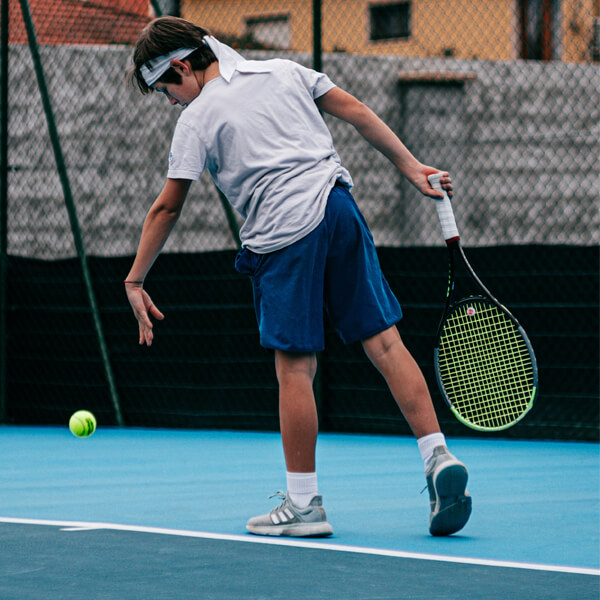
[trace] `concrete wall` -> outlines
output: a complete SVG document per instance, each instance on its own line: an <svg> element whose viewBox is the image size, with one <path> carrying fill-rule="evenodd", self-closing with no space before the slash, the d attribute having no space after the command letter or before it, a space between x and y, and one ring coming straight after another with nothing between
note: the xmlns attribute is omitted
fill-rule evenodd
<svg viewBox="0 0 600 600"><path fill-rule="evenodd" d="M405 59L398 57L365 57L337 54L324 56L324 69L336 84L357 95L383 117L423 162L451 171L456 182L455 211L465 245L484 245L542 243L591 245L599 243L598 184L600 173L600 70L597 65L550 63L463 61L444 59ZM154 95L145 97L125 86L124 75L132 49L121 47L43 47L41 54L86 247L89 254L110 256L134 254L145 213L164 183L171 135L179 110ZM74 246L30 54L27 46L10 46L9 209L9 253L53 260L74 255ZM369 222L379 245L439 245L441 237L433 203L422 197L408 185L386 159L370 148L349 125L327 117L340 155L355 179L355 195ZM165 250L186 252L234 247L223 211L210 178L205 176L193 186L182 217ZM401 73L439 71L473 74L473 78L463 84L398 83ZM293 55L294 59L310 66L310 55ZM253 53L261 59L270 56L265 53Z"/></svg>

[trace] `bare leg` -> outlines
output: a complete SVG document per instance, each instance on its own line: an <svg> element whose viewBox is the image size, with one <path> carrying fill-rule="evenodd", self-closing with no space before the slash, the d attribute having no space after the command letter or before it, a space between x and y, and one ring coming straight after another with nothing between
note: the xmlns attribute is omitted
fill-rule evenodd
<svg viewBox="0 0 600 600"><path fill-rule="evenodd" d="M295 473L306 473L315 472L315 454L318 429L318 420L313 389L313 382L317 366L315 353L308 354L288 353L276 349L275 354L275 363L277 376L279 383L279 409L281 434L287 471Z"/></svg>
<svg viewBox="0 0 600 600"><path fill-rule="evenodd" d="M363 340L364 350L371 361L384 377L392 394L414 434L417 438L440 431L439 425L427 386L421 370L412 356L404 345L396 327L394 326L370 338Z"/></svg>

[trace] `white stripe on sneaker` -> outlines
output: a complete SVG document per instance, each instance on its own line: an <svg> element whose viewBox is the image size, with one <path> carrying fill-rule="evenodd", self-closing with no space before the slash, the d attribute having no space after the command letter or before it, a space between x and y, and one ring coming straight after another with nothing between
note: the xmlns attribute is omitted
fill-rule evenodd
<svg viewBox="0 0 600 600"><path fill-rule="evenodd" d="M294 519L295 515L293 513L289 508L285 507L284 509L278 512L273 512L270 516L272 521L274 525L278 525L283 524L290 522Z"/></svg>

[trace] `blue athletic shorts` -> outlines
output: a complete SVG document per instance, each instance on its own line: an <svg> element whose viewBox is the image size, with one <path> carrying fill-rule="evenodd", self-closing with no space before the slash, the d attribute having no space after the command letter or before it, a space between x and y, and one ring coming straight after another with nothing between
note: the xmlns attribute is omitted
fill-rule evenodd
<svg viewBox="0 0 600 600"><path fill-rule="evenodd" d="M260 333L260 342L263 347L293 352L316 352L324 349L324 308L343 342L350 343L367 338L387 329L402 318L401 308L381 271L372 235L349 190L345 186L337 185L331 191L323 220L315 230L300 240L280 250L261 255L244 248L236 257L235 266L238 271L251 277L253 284L255 309Z"/></svg>

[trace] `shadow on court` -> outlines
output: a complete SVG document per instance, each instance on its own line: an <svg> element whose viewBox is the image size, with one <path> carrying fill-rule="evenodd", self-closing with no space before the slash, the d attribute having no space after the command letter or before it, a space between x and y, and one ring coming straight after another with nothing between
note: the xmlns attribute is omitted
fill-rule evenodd
<svg viewBox="0 0 600 600"><path fill-rule="evenodd" d="M600 591L598 576L461 564L286 546L204 539L139 532L1 523L0 540L2 559L0 566L0 597L4 600L45 600L98 599L107 600L266 599L405 599L470 599L503 600L510 598L576 600L597 599Z"/></svg>

